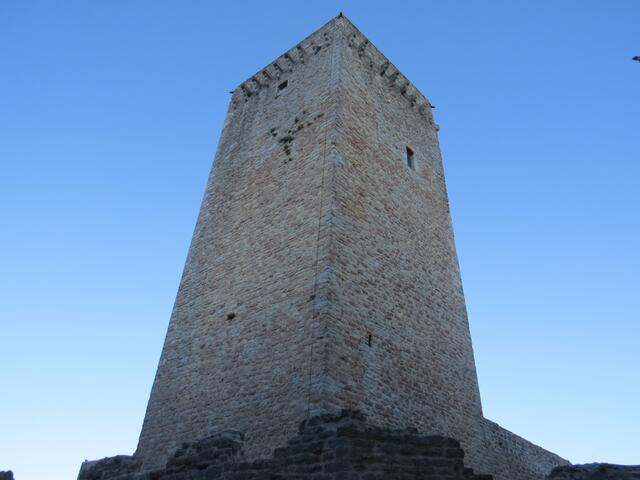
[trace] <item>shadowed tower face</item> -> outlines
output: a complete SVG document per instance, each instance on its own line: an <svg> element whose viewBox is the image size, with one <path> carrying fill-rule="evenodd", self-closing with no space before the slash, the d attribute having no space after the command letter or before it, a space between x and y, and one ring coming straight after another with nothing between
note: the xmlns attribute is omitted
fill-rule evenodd
<svg viewBox="0 0 640 480"><path fill-rule="evenodd" d="M206 190L154 382L137 451L146 470L159 468L182 441L193 441L217 431L233 429L245 432L248 457L263 457L290 438L299 422L310 415L347 408L362 410L374 424L396 427L416 426L423 432L445 434L461 440L472 466L485 466L480 445L486 436L437 134L428 100L345 18L338 16L235 90Z"/></svg>

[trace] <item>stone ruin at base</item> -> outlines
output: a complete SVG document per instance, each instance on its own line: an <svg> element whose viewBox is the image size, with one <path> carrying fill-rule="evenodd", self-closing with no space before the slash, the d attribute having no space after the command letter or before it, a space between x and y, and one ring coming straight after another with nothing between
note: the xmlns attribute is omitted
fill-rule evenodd
<svg viewBox="0 0 640 480"><path fill-rule="evenodd" d="M544 478L554 468L569 462L500 427L483 416L437 134L430 101L343 15L339 15L234 90L188 255L135 455L83 464L81 480L146 480L295 478L372 480L386 478L534 480ZM231 435L219 433L232 430L244 433Z"/></svg>
<svg viewBox="0 0 640 480"><path fill-rule="evenodd" d="M232 431L222 432L195 442L183 444L168 461L165 467L152 472L140 473L142 462L134 456L118 456L95 462L84 462L77 480L300 480L304 479L327 480L493 480L492 475L478 475L464 465L464 453L458 441L447 437L420 435L416 429L392 430L371 426L360 412L344 411L339 414L318 416L302 422L297 433L284 447L276 448L271 458L247 461L243 448L244 441L242 432ZM554 469L548 480L639 480L640 467L626 467L604 464L592 464L581 466L562 466Z"/></svg>
<svg viewBox="0 0 640 480"><path fill-rule="evenodd" d="M463 465L463 452L458 441L439 436L420 436L415 429L391 430L374 427L366 423L364 417L357 412L345 411L338 415L322 415L301 423L298 434L288 441L286 446L274 450L273 458L245 461L242 433L233 431L225 432L191 443L184 444L167 463L165 468L147 473L138 473L142 463L133 457L122 456L83 464L78 480L163 480L210 479L245 480L276 479L283 480L307 478L331 480L400 478L413 479L437 478L444 480L491 480L491 476L476 475Z"/></svg>

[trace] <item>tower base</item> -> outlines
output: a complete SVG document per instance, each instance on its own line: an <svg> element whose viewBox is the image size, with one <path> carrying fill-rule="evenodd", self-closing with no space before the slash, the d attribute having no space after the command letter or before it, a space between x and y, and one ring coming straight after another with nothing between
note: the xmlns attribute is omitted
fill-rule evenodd
<svg viewBox="0 0 640 480"><path fill-rule="evenodd" d="M141 461L134 456L119 456L82 464L78 480L255 480L277 479L282 480L381 480L385 479L424 480L491 480L494 476L478 474L464 464L464 452L457 440L442 436L429 436L421 434L414 428L392 430L370 425L361 412L345 410L338 414L316 416L302 422L297 435L290 439L284 447L276 448L270 458L247 461L243 449L244 438L242 433L235 431L222 432L193 443L184 443L161 470L140 473Z"/></svg>

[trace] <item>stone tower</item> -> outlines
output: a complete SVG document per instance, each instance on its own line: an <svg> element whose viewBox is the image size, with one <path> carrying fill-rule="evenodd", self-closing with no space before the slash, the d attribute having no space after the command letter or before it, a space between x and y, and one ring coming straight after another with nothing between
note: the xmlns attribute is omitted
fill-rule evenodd
<svg viewBox="0 0 640 480"><path fill-rule="evenodd" d="M448 435L461 441L473 468L508 480L538 478L562 460L483 418L461 280L457 261L437 132L429 102L344 16L336 17L237 88L233 95L196 226L149 401L136 455L142 459L144 471L159 468L179 445L228 428L245 432L249 457L267 456L293 433L298 423L309 415L349 408L362 410L372 422L389 427L415 426L422 432Z"/></svg>

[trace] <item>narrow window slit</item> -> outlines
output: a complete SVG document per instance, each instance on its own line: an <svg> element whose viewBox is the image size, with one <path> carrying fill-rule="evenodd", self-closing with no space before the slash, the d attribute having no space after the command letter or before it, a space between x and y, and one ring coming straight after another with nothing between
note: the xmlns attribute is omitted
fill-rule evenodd
<svg viewBox="0 0 640 480"><path fill-rule="evenodd" d="M288 80L285 80L285 81L279 84L278 86L278 90L280 91L284 89L288 86Z"/></svg>
<svg viewBox="0 0 640 480"><path fill-rule="evenodd" d="M406 160L407 164L411 169L415 170L415 161L414 154L413 150L408 147L406 147Z"/></svg>

